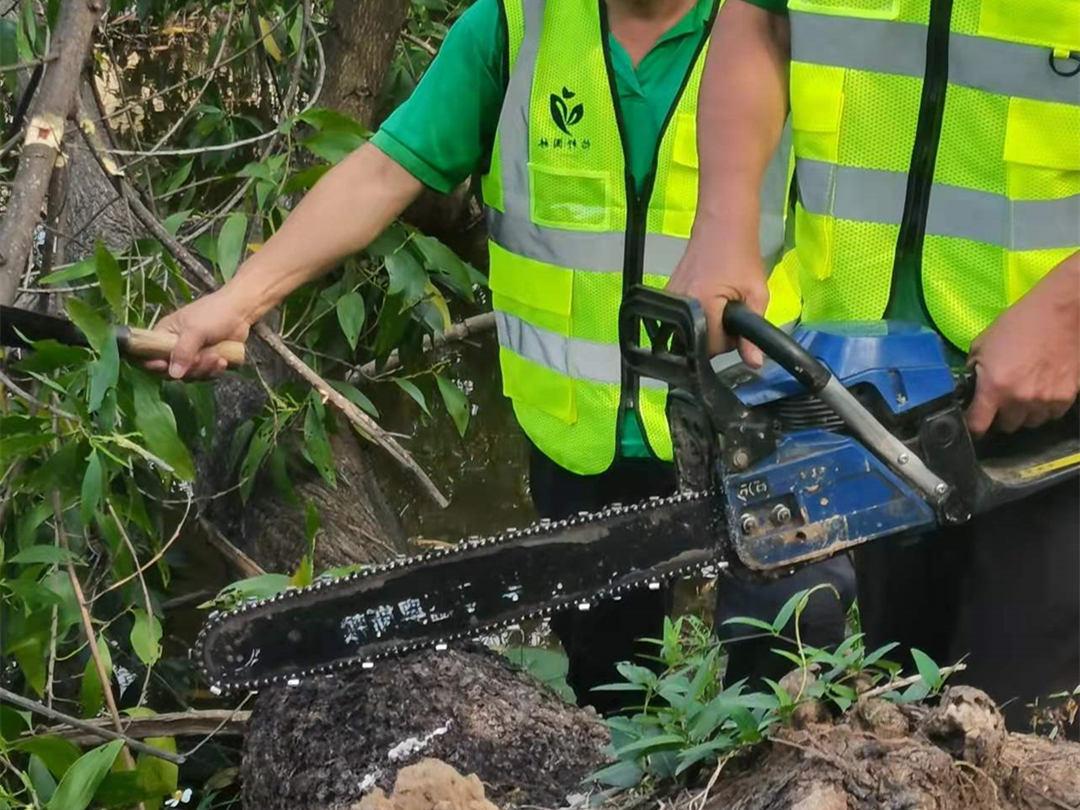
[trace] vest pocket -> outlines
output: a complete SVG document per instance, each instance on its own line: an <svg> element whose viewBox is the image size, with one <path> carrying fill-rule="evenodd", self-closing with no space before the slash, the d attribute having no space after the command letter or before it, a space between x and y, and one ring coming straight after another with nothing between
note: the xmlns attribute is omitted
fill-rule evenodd
<svg viewBox="0 0 1080 810"><path fill-rule="evenodd" d="M1011 98L1003 153L1009 202L1009 233L1012 243L1005 251L1005 291L1008 305L1015 302L1055 266L1080 247L1080 181L1080 106L1018 98Z"/></svg>
<svg viewBox="0 0 1080 810"><path fill-rule="evenodd" d="M528 166L530 178L530 211L533 222L542 226L582 231L605 231L611 229L612 215L610 174L605 171L573 170L541 165L531 162Z"/></svg>
<svg viewBox="0 0 1080 810"><path fill-rule="evenodd" d="M491 265L489 280L497 322L504 395L518 402L526 404L568 423L576 422L577 417L574 382L567 374L573 287L573 271L555 267L509 253L493 242L489 242Z"/></svg>
<svg viewBox="0 0 1080 810"><path fill-rule="evenodd" d="M845 69L792 61L790 73L790 98L792 113L793 140L796 154L799 158L808 158L836 163L838 156L838 149L844 100Z"/></svg>

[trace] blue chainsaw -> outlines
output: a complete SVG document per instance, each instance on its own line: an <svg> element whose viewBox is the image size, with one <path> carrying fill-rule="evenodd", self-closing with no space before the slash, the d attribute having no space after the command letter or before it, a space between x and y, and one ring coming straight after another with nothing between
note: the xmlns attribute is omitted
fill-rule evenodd
<svg viewBox="0 0 1080 810"><path fill-rule="evenodd" d="M1038 430L973 442L962 414L974 388L972 373L951 368L940 336L923 326L894 322L802 324L787 334L737 302L725 307L724 329L761 347L768 360L755 372L738 363L718 371L708 355L704 314L697 302L641 286L629 290L620 311L620 344L632 391L642 379L669 385L667 410L680 486L677 494L506 531L491 538L470 538L446 550L390 563L210 615L194 651L214 692L249 690L334 672L424 648L440 649L463 638L493 633L527 619L565 610L586 610L599 599L619 599L629 588L660 587L665 580L728 568L749 576L776 576L869 542L966 522L975 515L1076 476L1080 466L1080 439L1075 407L1068 417Z"/></svg>

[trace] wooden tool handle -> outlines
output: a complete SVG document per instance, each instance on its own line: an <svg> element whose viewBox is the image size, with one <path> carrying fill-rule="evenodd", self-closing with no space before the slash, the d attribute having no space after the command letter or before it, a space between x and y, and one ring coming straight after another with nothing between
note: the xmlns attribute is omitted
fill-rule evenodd
<svg viewBox="0 0 1080 810"><path fill-rule="evenodd" d="M117 333L126 354L143 359L169 359L171 352L177 341L177 337L169 333L129 327ZM237 341L223 341L207 348L225 359L233 367L244 365L246 358L245 344Z"/></svg>

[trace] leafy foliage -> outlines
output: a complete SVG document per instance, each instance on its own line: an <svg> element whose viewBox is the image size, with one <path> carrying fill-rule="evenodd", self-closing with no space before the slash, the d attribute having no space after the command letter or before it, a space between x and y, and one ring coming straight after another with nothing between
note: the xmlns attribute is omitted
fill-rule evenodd
<svg viewBox="0 0 1080 810"><path fill-rule="evenodd" d="M199 293L161 243L144 235L121 251L99 242L78 262L58 267L39 249L28 284L44 302L54 300L86 336L89 349L42 341L23 354L0 354L0 369L19 389L0 387L0 685L86 718L106 714L106 692L115 697L120 713L134 716L207 704L185 656L197 615L169 603L208 585L192 527L199 507L193 488L200 460L221 446L243 501L265 480L305 515L309 545L299 570L232 583L212 602L225 606L312 582L318 513L297 498L291 480L310 471L335 486L334 436L347 427L320 398L295 382L271 389L264 412L220 438L211 384L166 382L121 359L111 323L146 327ZM134 4L114 3L99 32L93 65L118 146L141 153L123 157L130 178L151 200L165 227L224 282L273 234L300 198L326 171L366 141L370 132L340 113L311 105L321 70L313 37L326 29L330 5L319 0L310 4L262 0L243 6L211 0L139 0ZM463 435L470 415L468 397L423 351L424 339L440 333L473 302L484 277L437 240L399 223L317 283L298 291L281 307L279 328L291 348L361 409L378 419L372 398L377 387L401 388L417 402L416 416L443 407ZM2 705L0 719L0 807L159 806L183 792L177 766L141 754L129 771L115 743L87 751L49 735L26 736L32 717ZM17 105L17 79L47 54L60 4L52 0L18 0L0 20L0 96L5 126ZM387 105L396 103L423 69L460 7L427 0L413 6L408 33L427 48L402 39L388 85ZM198 807L228 806L236 753L211 741L196 767ZM6 202L18 149L0 154L0 209ZM149 743L175 752L176 741L165 737ZM296 103L285 109L285 97L295 81Z"/></svg>
<svg viewBox="0 0 1080 810"><path fill-rule="evenodd" d="M611 752L616 762L592 775L594 782L626 789L646 779L657 780L679 777L768 738L770 730L787 721L799 706L809 701L820 701L843 713L857 701L856 683L865 689L895 682L902 667L884 658L897 645L891 644L868 652L861 632L852 633L833 651L802 644L797 626L814 588L794 594L771 622L745 616L729 620L780 640L790 623L795 629L795 652L774 650L792 663L796 677L788 680L801 684L793 693L779 683L766 679L767 691L753 691L745 679L730 684L724 682L725 652L723 643L715 639L708 624L693 615L665 620L663 637L646 640L657 648L656 669L628 662L617 665L622 681L596 689L640 694L641 701L635 713L606 720L612 735ZM944 678L939 667L921 652L912 651L920 678L904 691L886 690L882 697L899 702L920 700L941 690Z"/></svg>

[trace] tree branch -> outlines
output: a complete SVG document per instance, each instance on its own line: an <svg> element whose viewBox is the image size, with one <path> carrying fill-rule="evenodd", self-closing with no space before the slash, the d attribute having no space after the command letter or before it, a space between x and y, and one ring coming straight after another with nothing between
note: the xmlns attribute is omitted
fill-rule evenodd
<svg viewBox="0 0 1080 810"><path fill-rule="evenodd" d="M43 78L37 96L31 106L31 112L6 214L0 224L0 304L11 304L31 253L34 230L39 219L63 136L65 121L73 108L80 84L79 76L90 47L95 25L105 6L101 0L73 0L62 4L53 42L56 46L55 59Z"/></svg>
<svg viewBox="0 0 1080 810"><path fill-rule="evenodd" d="M195 710L183 712L163 713L149 716L129 718L124 729L126 739L139 739L163 737L204 736L212 734L216 736L239 736L243 734L250 716L250 711L214 710ZM107 721L103 719L80 721L75 726L65 718L63 724L45 729L47 733L66 738L77 745L86 745L95 737L102 736L100 732ZM184 755L170 755L182 760Z"/></svg>
<svg viewBox="0 0 1080 810"><path fill-rule="evenodd" d="M186 761L184 756L141 743L129 735L106 728L104 724L111 721L103 720L88 722L68 715L0 687L0 700L6 701L23 709L62 723L69 727L85 732L88 737L79 737L78 740L85 743L92 738L98 738L110 740L123 740L129 749L156 757L177 764L182 764ZM59 733L54 729L50 729L48 733ZM152 717L144 719L153 720L158 718ZM156 735L146 734L147 737Z"/></svg>

